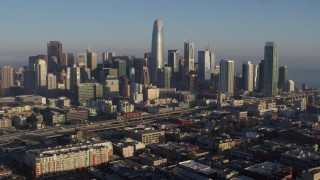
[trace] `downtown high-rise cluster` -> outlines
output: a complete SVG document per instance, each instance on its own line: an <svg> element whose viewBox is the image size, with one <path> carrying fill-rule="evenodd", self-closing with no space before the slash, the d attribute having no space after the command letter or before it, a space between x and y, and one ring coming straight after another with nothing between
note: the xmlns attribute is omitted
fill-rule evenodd
<svg viewBox="0 0 320 180"><path fill-rule="evenodd" d="M164 56L164 23L160 18L154 21L152 34L151 51L146 53L143 58L137 58L133 56L118 56L113 52L102 52L102 63L98 63L98 57L96 52L94 52L88 47L87 52L75 54L71 53L63 52L62 43L58 41L50 41L47 45L47 54L38 55L29 57L29 64L15 72L13 68L9 66L3 66L1 69L1 96L11 96L23 94L39 94L48 97L54 97L63 96L74 97L74 102L80 104L92 99L99 98L111 98L119 96L129 97L136 92L141 92L140 89L155 87L190 91L194 93L200 94L207 90L214 90L217 92L225 93L231 96L244 94L248 92L257 93L264 96L277 96L281 90L289 92L294 90L294 82L288 79L288 66L278 67L278 55L277 48L274 42L266 42L264 49L264 58L259 64L255 65L249 61L245 61L242 65L242 75L236 74L234 68L235 64L234 60L221 59L220 63L216 63L215 54L207 49L198 52L198 58L196 62L195 49L195 43L186 40L183 45L184 49L183 54L176 49L169 49L167 59Z"/></svg>

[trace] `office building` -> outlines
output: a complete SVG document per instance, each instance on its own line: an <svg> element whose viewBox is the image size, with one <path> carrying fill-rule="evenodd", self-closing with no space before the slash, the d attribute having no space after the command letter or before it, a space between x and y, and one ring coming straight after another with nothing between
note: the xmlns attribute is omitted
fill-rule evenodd
<svg viewBox="0 0 320 180"><path fill-rule="evenodd" d="M220 90L221 92L226 93L229 95L233 95L234 91L234 61L232 60L225 60L223 58L220 62L220 76L219 80Z"/></svg>
<svg viewBox="0 0 320 180"><path fill-rule="evenodd" d="M131 83L130 86L130 93L132 94L137 93L141 94L139 93L142 93L143 89L143 85L139 83Z"/></svg>
<svg viewBox="0 0 320 180"><path fill-rule="evenodd" d="M150 85L150 79L149 68L146 66L145 65L142 69L142 73L141 73L142 75L140 83L144 85L142 86L146 87Z"/></svg>
<svg viewBox="0 0 320 180"><path fill-rule="evenodd" d="M210 87L211 85L211 79L213 75L214 71L215 55L209 51L207 50L205 51L199 51L198 54L198 77L200 82L206 86Z"/></svg>
<svg viewBox="0 0 320 180"><path fill-rule="evenodd" d="M104 68L100 70L100 76L99 80L101 80L98 82L102 83L109 77L114 77L118 78L118 71L117 69L109 68Z"/></svg>
<svg viewBox="0 0 320 180"><path fill-rule="evenodd" d="M90 47L89 49L88 47L87 54L87 66L91 71L92 73L95 69L96 71L97 65L97 58L98 58L96 53L91 51Z"/></svg>
<svg viewBox="0 0 320 180"><path fill-rule="evenodd" d="M48 74L47 75L46 80L47 90L52 90L57 88L57 79L55 75L51 73L50 73Z"/></svg>
<svg viewBox="0 0 320 180"><path fill-rule="evenodd" d="M33 94L35 91L35 72L34 70L30 70L29 67L30 66L25 66L24 69L24 92L27 94Z"/></svg>
<svg viewBox="0 0 320 180"><path fill-rule="evenodd" d="M158 69L158 75L159 81L158 79L159 87L162 88L170 88L172 74L172 70L171 67L164 67L160 69Z"/></svg>
<svg viewBox="0 0 320 180"><path fill-rule="evenodd" d="M112 64L113 59L116 55L116 54L115 52L111 52L105 51L107 52L103 52L102 55L103 67L106 68L110 68Z"/></svg>
<svg viewBox="0 0 320 180"><path fill-rule="evenodd" d="M278 93L278 55L277 48L274 42L266 42L264 49L264 58L265 64L264 71L263 94L266 96L276 96Z"/></svg>
<svg viewBox="0 0 320 180"><path fill-rule="evenodd" d="M165 135L164 131L151 129L152 128L146 128L144 129L129 129L124 131L124 135L133 139L141 142L146 145L151 144L162 142L164 139L164 135Z"/></svg>
<svg viewBox="0 0 320 180"><path fill-rule="evenodd" d="M154 23L152 37L152 41L151 56L150 61L148 58L148 67L150 71L150 79L151 83L156 84L157 84L158 79L157 74L159 68L160 70L163 66L164 68L164 59L163 55L164 47L164 30L163 21L160 19L158 19L154 21Z"/></svg>
<svg viewBox="0 0 320 180"><path fill-rule="evenodd" d="M99 83L82 83L78 85L76 85L75 93L76 97L76 102L80 105L89 101L95 100L97 98L103 98L103 85Z"/></svg>
<svg viewBox="0 0 320 180"><path fill-rule="evenodd" d="M46 60L39 59L37 63L35 65L35 89L37 93L44 94L46 91L46 87L47 79L46 81L47 75L47 65L45 61Z"/></svg>
<svg viewBox="0 0 320 180"><path fill-rule="evenodd" d="M113 78L111 75L109 78L108 76L104 83L104 96L107 98L112 98L118 96L119 96L119 82L118 78L113 76Z"/></svg>
<svg viewBox="0 0 320 180"><path fill-rule="evenodd" d="M87 54L85 53L78 53L76 56L76 62L77 66L82 67L87 67Z"/></svg>
<svg viewBox="0 0 320 180"><path fill-rule="evenodd" d="M265 73L264 75L265 67L265 60L261 60L260 64L259 62L258 71L258 76L259 74L258 83L258 89L257 87L258 92L263 92L264 82L264 77Z"/></svg>
<svg viewBox="0 0 320 180"><path fill-rule="evenodd" d="M159 98L159 88L158 88L155 86L150 86L145 88L143 93L144 95L144 100L154 100L158 98Z"/></svg>
<svg viewBox="0 0 320 180"><path fill-rule="evenodd" d="M254 87L254 65L249 61L245 61L242 66L242 84L243 84L242 86L244 91L251 91L249 92L253 91Z"/></svg>
<svg viewBox="0 0 320 180"><path fill-rule="evenodd" d="M168 67L171 67L172 73L172 80L171 85L173 85L177 82L179 81L179 51L177 50L168 50Z"/></svg>
<svg viewBox="0 0 320 180"><path fill-rule="evenodd" d="M283 88L284 92L293 92L295 90L294 81L292 80L286 80L288 81L284 82L284 90Z"/></svg>
<svg viewBox="0 0 320 180"><path fill-rule="evenodd" d="M10 66L2 66L1 69L1 93L2 97L9 96L10 94L9 88L13 86L14 86L14 68Z"/></svg>
<svg viewBox="0 0 320 180"><path fill-rule="evenodd" d="M185 73L188 74L191 72L189 71L193 71L195 70L194 67L194 43L188 42L184 42L184 61Z"/></svg>
<svg viewBox="0 0 320 180"><path fill-rule="evenodd" d="M51 42L47 43L47 51L48 59L53 56L57 57L58 64L61 64L62 56L62 43L61 43L58 41L49 41Z"/></svg>
<svg viewBox="0 0 320 180"><path fill-rule="evenodd" d="M127 77L123 76L121 76L120 79L119 86L119 90L120 96L129 97L130 95L130 88L129 79Z"/></svg>
<svg viewBox="0 0 320 180"><path fill-rule="evenodd" d="M285 82L289 80L288 77L288 67L286 66L283 66L279 67L279 77L278 88L280 89L284 89L284 86Z"/></svg>
<svg viewBox="0 0 320 180"><path fill-rule="evenodd" d="M253 70L253 85L254 83L253 88L254 90L258 90L259 78L259 65L254 65Z"/></svg>
<svg viewBox="0 0 320 180"><path fill-rule="evenodd" d="M61 63L62 69L66 69L68 67L73 67L73 65L75 62L74 56L73 53L63 53L62 56L62 61Z"/></svg>
<svg viewBox="0 0 320 180"><path fill-rule="evenodd" d="M134 67L130 67L129 70L129 79L130 83L135 83L136 76L135 69Z"/></svg>
<svg viewBox="0 0 320 180"><path fill-rule="evenodd" d="M143 67L147 66L147 59L145 58L136 58L134 59L133 60L133 66L135 70L135 82L137 83L141 83L142 75L142 71Z"/></svg>
<svg viewBox="0 0 320 180"><path fill-rule="evenodd" d="M126 69L127 65L126 67L126 62L125 60L115 59L113 63L113 68L118 70L118 75L116 76L120 77L122 76L126 77Z"/></svg>
<svg viewBox="0 0 320 180"><path fill-rule="evenodd" d="M80 78L82 83L84 83L91 79L91 69L87 67L81 67L80 70Z"/></svg>

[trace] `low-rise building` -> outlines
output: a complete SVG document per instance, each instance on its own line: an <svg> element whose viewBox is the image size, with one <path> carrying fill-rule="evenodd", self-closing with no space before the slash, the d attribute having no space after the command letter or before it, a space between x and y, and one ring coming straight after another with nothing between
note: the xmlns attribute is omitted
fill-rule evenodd
<svg viewBox="0 0 320 180"><path fill-rule="evenodd" d="M309 169L306 170L301 173L301 179L304 180L313 180L320 179L320 166L318 167L317 167Z"/></svg>
<svg viewBox="0 0 320 180"><path fill-rule="evenodd" d="M263 179L267 180L278 179L291 179L292 177L292 167L288 167L281 164L273 163L267 161L267 162L262 163L258 164L245 168L243 174L249 177L256 179Z"/></svg>
<svg viewBox="0 0 320 180"><path fill-rule="evenodd" d="M154 166L165 166L167 163L167 158L164 158L156 156L154 154L150 154L145 156L140 157L140 161L143 165Z"/></svg>
<svg viewBox="0 0 320 180"><path fill-rule="evenodd" d="M294 168L299 169L301 170L315 167L320 166L320 157L319 153L315 152L313 152L301 149L293 149L293 150L285 152L280 155L280 162L281 164L293 166Z"/></svg>
<svg viewBox="0 0 320 180"><path fill-rule="evenodd" d="M146 145L156 143L162 142L164 139L164 131L154 130L156 129L150 128L145 128L143 129L128 129L124 131L125 136L129 137L133 139L141 142Z"/></svg>
<svg viewBox="0 0 320 180"><path fill-rule="evenodd" d="M134 147L131 145L124 143L115 143L117 144L113 144L114 153L121 156L125 158L130 157L132 157L134 154Z"/></svg>
<svg viewBox="0 0 320 180"><path fill-rule="evenodd" d="M174 174L177 174L183 177L191 179L198 179L202 180L211 179L216 179L217 177L217 170L210 167L210 166L196 162L192 160L187 160L189 161L184 161L179 163L173 170Z"/></svg>

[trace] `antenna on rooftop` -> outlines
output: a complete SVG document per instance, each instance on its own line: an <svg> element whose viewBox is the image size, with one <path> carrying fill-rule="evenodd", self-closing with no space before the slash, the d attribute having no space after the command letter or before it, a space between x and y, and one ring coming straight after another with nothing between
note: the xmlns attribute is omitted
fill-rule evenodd
<svg viewBox="0 0 320 180"><path fill-rule="evenodd" d="M209 49L210 43L208 42L206 47L206 51L210 50Z"/></svg>

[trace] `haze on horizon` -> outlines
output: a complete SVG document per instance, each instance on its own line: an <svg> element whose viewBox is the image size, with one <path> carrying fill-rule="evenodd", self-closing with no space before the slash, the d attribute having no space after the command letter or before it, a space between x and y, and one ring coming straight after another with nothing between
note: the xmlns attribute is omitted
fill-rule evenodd
<svg viewBox="0 0 320 180"><path fill-rule="evenodd" d="M261 0L221 1L204 0L200 1L182 0L171 1L167 0L154 2L146 0L134 1L98 1L71 0L65 1L40 1L36 0L24 1L2 1L0 8L1 31L0 36L0 65L26 65L28 56L39 54L46 54L46 45L49 41L58 40L63 44L63 51L72 53L85 52L88 45L101 56L102 52L107 50L115 52L119 55L134 55L141 58L145 52L150 52L153 21L160 17L164 23L164 30L165 52L169 49L178 49L183 53L183 41L188 40L194 42L196 51L205 49L209 45L209 49L215 53L218 60L223 58L228 59L234 59L238 67L244 60L250 60L257 64L263 57L263 46L266 41L273 41L277 43L279 54L279 65L287 65L291 68L301 68L320 69L320 23L319 19L320 15L320 1L314 0L305 1L291 0L280 1L276 0L265 1Z"/></svg>

